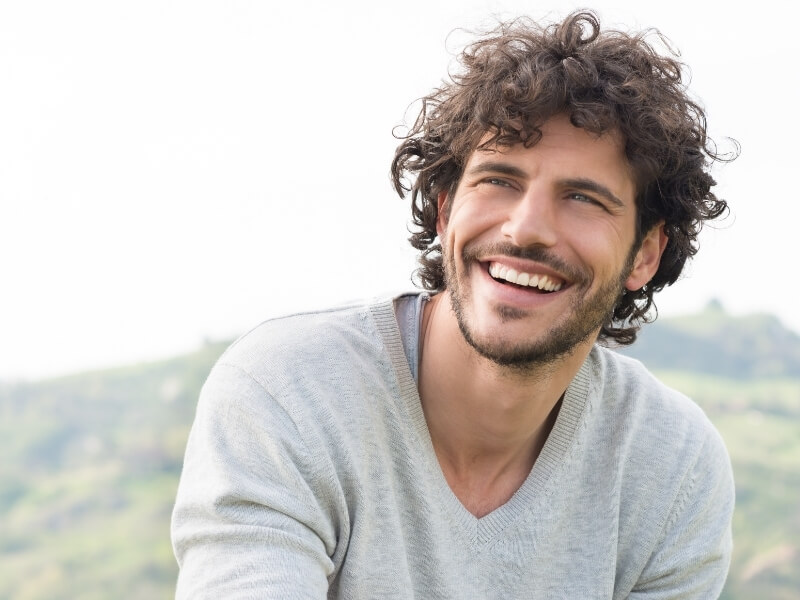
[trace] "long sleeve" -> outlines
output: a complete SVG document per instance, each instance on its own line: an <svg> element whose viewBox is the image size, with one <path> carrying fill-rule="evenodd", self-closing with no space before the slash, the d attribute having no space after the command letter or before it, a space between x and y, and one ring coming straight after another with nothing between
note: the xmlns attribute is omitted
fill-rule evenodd
<svg viewBox="0 0 800 600"><path fill-rule="evenodd" d="M180 566L177 599L258 598L350 600L433 598L587 598L624 600L705 599L718 597L730 560L730 524L734 498L730 464L722 441L701 410L688 399L655 380L639 363L596 347L569 386L553 429L527 479L508 502L479 520L466 510L449 487L439 466L391 302L297 315L266 322L236 342L216 365L202 391L190 438L173 517L173 544Z"/></svg>
<svg viewBox="0 0 800 600"><path fill-rule="evenodd" d="M330 517L337 502L335 485L318 475L319 461L312 458L294 422L257 381L238 368L221 364L215 367L201 394L196 419L191 432L172 522L173 544L180 568L176 598L209 599L267 598L320 600L326 597L329 578L334 570L332 559L337 541L337 526Z"/></svg>
<svg viewBox="0 0 800 600"><path fill-rule="evenodd" d="M728 571L732 549L731 524L735 496L731 467L725 447L715 430L710 432L694 464L682 481L682 489L664 526L664 535L647 564L629 598L633 600L705 600L719 597Z"/></svg>

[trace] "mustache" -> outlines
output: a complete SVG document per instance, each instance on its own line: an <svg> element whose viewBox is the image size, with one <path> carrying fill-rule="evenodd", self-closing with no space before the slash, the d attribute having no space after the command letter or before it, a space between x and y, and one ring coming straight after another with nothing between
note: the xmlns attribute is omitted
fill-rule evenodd
<svg viewBox="0 0 800 600"><path fill-rule="evenodd" d="M534 261L544 265L566 276L571 282L580 284L587 283L590 279L589 275L583 270L568 263L547 249L541 246L520 247L509 243L500 242L489 244L474 244L466 246L461 253L464 264L480 261L481 257L491 255L501 255Z"/></svg>

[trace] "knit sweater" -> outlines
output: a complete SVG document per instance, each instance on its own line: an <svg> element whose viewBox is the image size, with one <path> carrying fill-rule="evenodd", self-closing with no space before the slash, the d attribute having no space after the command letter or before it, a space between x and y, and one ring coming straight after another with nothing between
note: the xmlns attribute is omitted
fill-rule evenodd
<svg viewBox="0 0 800 600"><path fill-rule="evenodd" d="M414 378L413 350L404 344L392 300L270 320L237 341L218 361L203 388L189 440L173 517L173 544L180 567L177 597L219 599L520 599L705 599L719 597L731 554L730 526L734 497L729 459L719 435L695 403L657 381L638 362L595 346L567 389L556 422L527 479L508 502L478 520L464 508L448 486L435 455ZM408 339L418 339L415 319L401 319Z"/></svg>

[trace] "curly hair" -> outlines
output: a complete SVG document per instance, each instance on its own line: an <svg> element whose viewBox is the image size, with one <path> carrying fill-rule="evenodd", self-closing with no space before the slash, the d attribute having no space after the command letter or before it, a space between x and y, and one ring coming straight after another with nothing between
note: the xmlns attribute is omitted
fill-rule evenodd
<svg viewBox="0 0 800 600"><path fill-rule="evenodd" d="M542 138L541 127L551 116L568 114L572 124L594 134L615 131L622 135L625 155L635 173L637 217L635 249L649 230L663 220L668 241L658 269L651 281L638 291L625 290L600 331L599 340L624 345L633 342L642 323L652 321L653 295L677 280L687 260L698 251L698 236L704 222L725 214L728 204L711 193L715 182L708 171L713 162L732 160L738 153L738 144L731 156L720 155L707 133L705 112L687 93L682 64L663 37L655 29L632 34L613 30L601 30L599 20L593 12L583 11L570 14L563 22L543 27L525 17L504 23L467 47L460 55L461 70L439 88L421 99L420 113L397 149L390 169L394 188L401 197L410 196L414 229L408 241L420 252L417 279L424 289L441 292L445 287L441 248L436 229L438 215L437 198L440 192L454 193L468 158L474 150L491 146L509 147L519 143L530 148ZM659 54L647 38L655 34L669 49L667 57Z"/></svg>

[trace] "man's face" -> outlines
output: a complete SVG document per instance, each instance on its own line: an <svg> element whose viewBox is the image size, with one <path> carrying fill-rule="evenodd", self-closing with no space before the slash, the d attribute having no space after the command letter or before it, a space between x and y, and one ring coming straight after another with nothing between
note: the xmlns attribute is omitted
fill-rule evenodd
<svg viewBox="0 0 800 600"><path fill-rule="evenodd" d="M551 362L581 345L590 346L625 288L638 289L655 274L666 239L660 226L647 234L641 247L634 248L636 219L634 179L617 135L608 134L597 137L571 125L567 117L558 116L544 123L541 142L527 149L520 145L498 150L476 150L469 159L453 198L439 197L439 235L442 242L446 288L464 338L482 355L501 365L521 367Z"/></svg>

